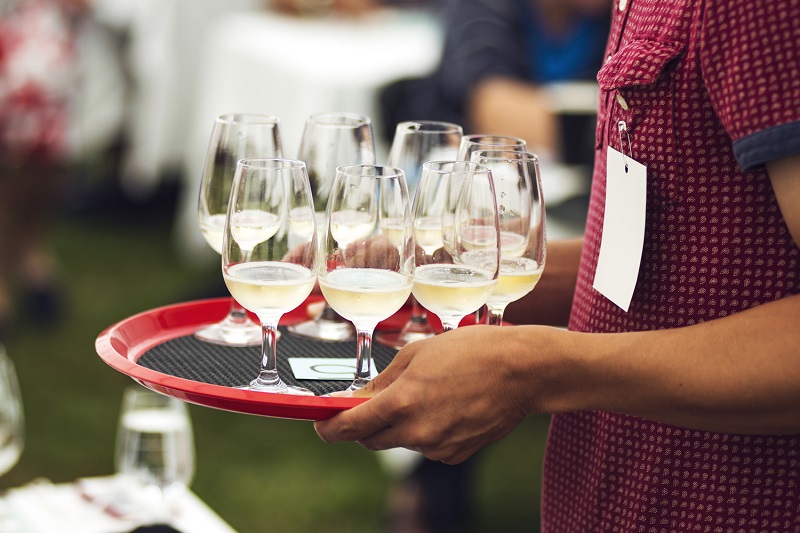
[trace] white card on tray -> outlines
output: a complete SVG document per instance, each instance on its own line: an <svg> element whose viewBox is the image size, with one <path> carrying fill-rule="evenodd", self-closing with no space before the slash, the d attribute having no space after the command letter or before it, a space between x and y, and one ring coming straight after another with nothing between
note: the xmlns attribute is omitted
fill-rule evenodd
<svg viewBox="0 0 800 533"><path fill-rule="evenodd" d="M355 375L356 363L355 358L314 358L290 357L288 360L295 378L299 380L353 380ZM371 362L371 377L374 378L377 374L374 359Z"/></svg>

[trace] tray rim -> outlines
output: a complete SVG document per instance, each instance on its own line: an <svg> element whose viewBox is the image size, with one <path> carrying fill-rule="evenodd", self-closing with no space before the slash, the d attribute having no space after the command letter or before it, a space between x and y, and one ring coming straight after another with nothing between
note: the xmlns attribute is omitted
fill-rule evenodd
<svg viewBox="0 0 800 533"><path fill-rule="evenodd" d="M143 386L162 394L195 404L227 411L271 417L304 420L321 420L363 403L369 398L349 398L297 396L248 391L181 378L143 367L136 363L139 357L150 348L172 339L189 334L199 327L222 319L230 306L231 297L222 297L189 301L166 305L140 312L116 322L102 331L95 340L95 349L102 360L113 369L132 378ZM304 310L308 304L321 299L314 294L292 313L287 313L286 318L290 320Z"/></svg>

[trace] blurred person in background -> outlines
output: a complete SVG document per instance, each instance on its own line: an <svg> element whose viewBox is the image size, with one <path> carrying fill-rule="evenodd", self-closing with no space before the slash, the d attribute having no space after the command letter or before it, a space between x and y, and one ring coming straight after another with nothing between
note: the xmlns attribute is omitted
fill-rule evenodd
<svg viewBox="0 0 800 533"><path fill-rule="evenodd" d="M515 136L526 140L531 151L557 154L561 150L559 125L546 86L556 82L594 79L602 61L603 46L608 33L610 0L444 0L440 15L445 33L445 44L440 67L430 77L402 81L387 87L382 96L382 107L387 128L385 135L391 135L395 124L407 120L441 120L461 124L465 132Z"/></svg>
<svg viewBox="0 0 800 533"><path fill-rule="evenodd" d="M270 0L270 5L276 10L301 16L333 14L348 16L357 16L365 14L386 6L409 6L431 4L433 0Z"/></svg>
<svg viewBox="0 0 800 533"><path fill-rule="evenodd" d="M27 302L27 309L38 322L53 322L58 316L60 306L55 259L46 239L47 225L55 209L68 155L69 103L76 84L77 42L80 21L86 12L87 4L82 0L1 0L0 5L0 326L4 335L17 312L16 297L19 288Z"/></svg>
<svg viewBox="0 0 800 533"><path fill-rule="evenodd" d="M608 35L610 0L444 0L440 14L445 33L445 46L439 68L428 78L401 81L386 88L381 101L386 129L383 134L390 140L396 123L407 120L440 120L462 124L466 133L481 133L516 136L527 140L530 151L556 154L561 152L560 118L554 112L546 86L551 83L578 80L594 80L603 58L603 48ZM397 523L407 525L397 531L461 531L468 526L470 502L477 456L456 466L423 459L403 482L394 489L390 504ZM593 156L594 117L590 117L586 145L589 157Z"/></svg>

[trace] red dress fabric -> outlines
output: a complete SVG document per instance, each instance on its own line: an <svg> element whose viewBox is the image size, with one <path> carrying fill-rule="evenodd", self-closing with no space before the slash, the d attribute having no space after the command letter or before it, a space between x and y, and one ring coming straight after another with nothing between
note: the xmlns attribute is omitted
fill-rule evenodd
<svg viewBox="0 0 800 533"><path fill-rule="evenodd" d="M570 323L572 331L617 332L682 327L721 317L800 292L800 253L785 225L763 164L773 158L800 152L800 1L700 0L628 0L622 10L616 0L606 62L597 76L601 86L594 179L583 254ZM800 532L800 436L760 436L721 434L685 429L610 412L585 412L553 416L545 460L542 511L544 532ZM622 150L616 123L626 121L633 158L647 166L648 189L645 242L639 276L630 309L625 313L592 288L603 223L607 146Z"/></svg>

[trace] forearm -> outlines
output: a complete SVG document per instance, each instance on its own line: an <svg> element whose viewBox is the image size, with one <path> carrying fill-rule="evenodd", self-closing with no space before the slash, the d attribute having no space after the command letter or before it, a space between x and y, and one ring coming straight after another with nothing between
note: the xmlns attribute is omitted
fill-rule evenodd
<svg viewBox="0 0 800 533"><path fill-rule="evenodd" d="M484 133L500 132L525 139L530 150L534 152L545 151L549 153L558 153L559 126L556 116L552 113L549 98L546 92L531 83L507 78L494 77L482 80L472 92L467 103L467 114L474 130Z"/></svg>
<svg viewBox="0 0 800 533"><path fill-rule="evenodd" d="M547 257L543 276L533 291L520 300L509 305L504 314L504 319L515 324L539 324L565 327L568 321L575 289L583 239L573 239L547 243Z"/></svg>
<svg viewBox="0 0 800 533"><path fill-rule="evenodd" d="M800 333L795 320L800 314L800 295L773 302L727 317L687 327L657 331L610 334L593 334L553 331L547 341L555 362L545 366L547 381L544 394L539 393L529 406L530 411L560 412L586 410L605 410L624 413L684 427L717 432L755 434L787 434L800 432Z"/></svg>

